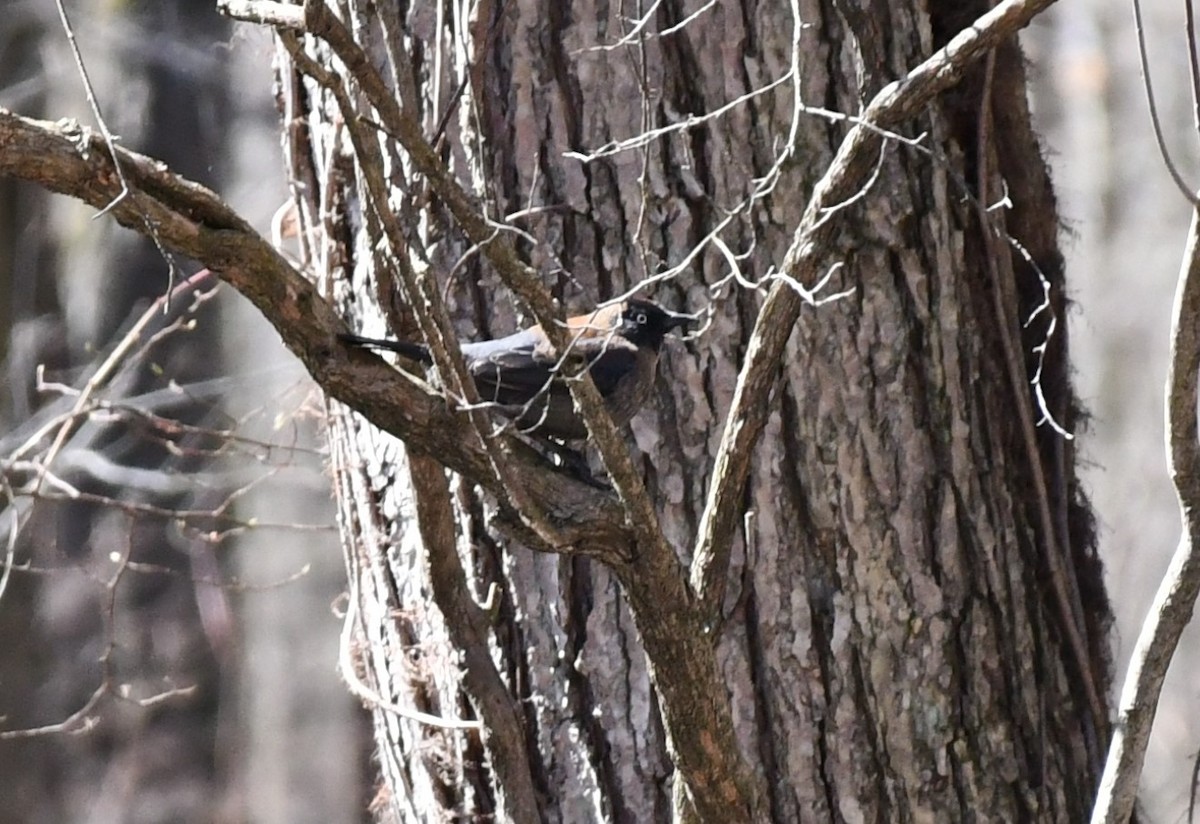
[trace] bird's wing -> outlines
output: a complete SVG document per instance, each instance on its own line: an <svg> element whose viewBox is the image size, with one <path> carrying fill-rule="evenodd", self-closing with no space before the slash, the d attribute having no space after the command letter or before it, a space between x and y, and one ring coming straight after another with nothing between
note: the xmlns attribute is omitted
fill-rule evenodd
<svg viewBox="0 0 1200 824"><path fill-rule="evenodd" d="M523 404L541 392L553 376L554 361L545 357L540 350L541 337L531 329L500 339L467 344L462 348L482 399L502 404Z"/></svg>
<svg viewBox="0 0 1200 824"><path fill-rule="evenodd" d="M544 341L539 333L529 330L499 340L470 344L463 349L470 360L470 368L483 399L508 404L525 402L539 393L564 393L568 390L559 382L550 383L557 375L558 360L546 356ZM576 341L570 353L571 358L583 358L589 365L589 370L602 396L608 396L622 379L636 367L637 348L623 339L608 335L603 337L587 337Z"/></svg>

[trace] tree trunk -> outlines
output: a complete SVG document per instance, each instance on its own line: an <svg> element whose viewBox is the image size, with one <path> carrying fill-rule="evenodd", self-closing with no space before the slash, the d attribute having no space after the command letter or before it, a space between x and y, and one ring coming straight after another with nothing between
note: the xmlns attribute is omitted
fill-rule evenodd
<svg viewBox="0 0 1200 824"><path fill-rule="evenodd" d="M717 617L685 611L669 627L635 591L651 552L641 539L626 562L582 545L553 555L529 549L533 536L512 526L521 501L503 500L430 460L430 444L403 444L332 405L330 419L359 653L355 686L372 706L386 789L376 801L380 820L649 821L714 817L722 796L732 803L725 820L840 821L1083 820L1107 734L1106 604L1069 438L1077 414L1069 387L1063 290L1054 196L1028 118L1021 53L1011 41L931 104L884 142L868 186L823 216L837 227L820 257L831 278L803 310L788 345L743 490ZM340 14L454 177L562 304L580 311L655 277L654 300L705 316L705 328L685 345L667 345L652 404L632 423L632 445L666 540L690 563L735 388L764 296L782 268L815 187L851 126L803 104L852 115L988 10L988 3L802 3L794 17L782 4L513 4L387 9L345 0ZM499 336L533 321L443 191L434 187L408 136L360 130L387 116L300 74L285 77L282 96L308 260L350 321L367 335L413 335L442 294L463 340ZM702 673L708 641L715 641L715 701L714 742L730 722L739 752L695 754L679 672ZM481 732L413 718L411 711L483 722ZM728 757L728 787L706 784L705 762ZM372 175L387 183L390 201L372 200ZM672 670L671 642L696 669ZM388 207L399 217L400 234L386 235ZM309 41L323 65L346 69Z"/></svg>

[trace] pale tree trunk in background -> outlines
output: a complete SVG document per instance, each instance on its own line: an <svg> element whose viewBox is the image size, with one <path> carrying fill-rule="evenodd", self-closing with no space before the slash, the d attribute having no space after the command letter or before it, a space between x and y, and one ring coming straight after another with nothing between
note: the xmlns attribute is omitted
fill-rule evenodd
<svg viewBox="0 0 1200 824"><path fill-rule="evenodd" d="M345 590L345 572L332 528L333 517L315 387L301 366L283 348L275 331L243 300L233 299L222 305L221 345L234 380L223 405L231 419L245 421L241 435L280 445L271 459L280 471L241 498L238 509L244 516L312 527L299 532L246 531L230 554L238 580L266 586L238 595L234 626L238 656L224 685L217 759L226 771L237 817L258 824L323 824L366 820L374 769L368 762L370 739L365 717L336 672L341 624L334 609ZM270 35L239 25L229 66L237 126L228 136L232 183L225 196L262 228L287 195L279 160L278 125L270 106Z"/></svg>
<svg viewBox="0 0 1200 824"><path fill-rule="evenodd" d="M1055 200L1028 120L1021 55L1002 48L986 91L983 66L901 130L937 156L888 142L873 188L832 217L844 226L826 264L839 265L828 291L854 290L847 298L802 311L755 455L729 575L716 654L743 757L760 782L762 816L774 821L1083 820L1107 735L1107 614L1089 513L1076 486L1073 445L1045 426L1030 438L1014 410L1033 403L1026 383L1054 318L1042 382L1047 409L1069 430L1077 417L1067 382L1066 335ZM804 102L851 113L984 12L988 4L891 2L859 14L847 4L802 3L799 30L787 8L750 3L661 4L635 32L630 9L590 4L477 4L468 18L420 4L399 14L348 0L337 7L377 66L400 77L398 94L459 179L496 220L520 211L518 248L567 306L582 310L682 261L754 188L790 139L797 149L772 190L721 233L747 280L759 281L781 262L811 190L847 129L817 116L802 116L793 137L791 86L757 95L710 121L589 164L565 157L712 111L787 74L795 51ZM487 735L425 726L372 702L386 789L376 801L380 820L431 821L454 816L562 822L669 820L674 772L639 636L614 574L584 557L537 554L490 528L496 502L455 480L447 494L436 465L333 406L331 421L362 679L379 699L451 718L479 713L496 722ZM694 541L718 442L761 294L729 279L729 257L710 245L684 271L650 291L670 308L712 312L710 325L688 346L668 345L653 403L633 423L633 440L667 540L685 551ZM283 100L297 190L320 286L366 334L415 334L349 159L344 114L315 83L286 76ZM402 215L414 267L435 273L464 338L503 335L528 319L386 138L393 208ZM1001 239L988 245L974 204L982 146L989 205L1008 195L1012 210L992 213L1048 278L1051 307L1025 326L1045 297L1039 275ZM435 542L455 546L463 569L428 562L425 551Z"/></svg>

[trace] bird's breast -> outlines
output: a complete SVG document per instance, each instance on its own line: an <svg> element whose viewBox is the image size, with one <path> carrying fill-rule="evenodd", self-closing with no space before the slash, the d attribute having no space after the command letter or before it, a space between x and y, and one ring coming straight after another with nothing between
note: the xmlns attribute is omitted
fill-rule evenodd
<svg viewBox="0 0 1200 824"><path fill-rule="evenodd" d="M639 348L633 362L633 367L626 376L617 382L613 390L605 399L610 414L618 426L623 426L631 420L648 399L653 389L658 358L658 353L648 348Z"/></svg>

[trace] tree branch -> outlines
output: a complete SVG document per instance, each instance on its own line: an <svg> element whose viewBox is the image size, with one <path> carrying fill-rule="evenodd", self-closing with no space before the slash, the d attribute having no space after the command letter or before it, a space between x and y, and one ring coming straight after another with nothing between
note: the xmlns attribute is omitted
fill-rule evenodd
<svg viewBox="0 0 1200 824"><path fill-rule="evenodd" d="M310 282L234 211L209 190L170 172L163 163L118 147L118 153L130 192L109 211L119 223L144 234L151 223L166 249L199 260L250 300L276 328L283 340L327 393L360 411L372 423L404 440L416 454L434 455L447 466L504 499L505 493L464 417L451 411L439 395L424 391L416 381L406 380L380 357L349 351L335 340L345 325ZM103 209L122 189L103 138L71 121L52 123L24 118L0 108L0 175L28 180ZM538 502L555 528L554 541L535 543L538 548L564 552L582 551L608 561L626 556L631 537L620 506L608 495L553 469L534 451L514 439L510 452L530 496Z"/></svg>
<svg viewBox="0 0 1200 824"><path fill-rule="evenodd" d="M497 781L501 804L507 820L520 824L539 824L543 819L525 747L524 726L518 709L492 659L488 644L489 627L487 615L472 598L463 566L457 550L453 509L447 478L441 465L429 457L409 456L409 472L433 598L443 616L451 642L462 653L463 683L483 723L481 731Z"/></svg>
<svg viewBox="0 0 1200 824"><path fill-rule="evenodd" d="M1174 302L1171 350L1166 403L1169 470L1176 488L1183 520L1183 533L1137 641L1120 698L1119 713L1091 821L1095 824L1124 824L1132 814L1146 748L1159 700L1162 684L1184 628L1190 622L1200 586L1200 446L1197 428L1197 394L1200 365L1200 210L1194 210Z"/></svg>
<svg viewBox="0 0 1200 824"><path fill-rule="evenodd" d="M817 183L780 268L782 274L806 287L816 282L838 226L829 216L857 193L870 174L880 147L880 131L917 114L935 95L959 82L968 66L1053 4L1056 0L1007 0L985 14L907 75L880 90L842 143L828 171ZM783 351L805 300L783 278L772 286L755 323L717 456L694 552L691 581L710 617L719 611L730 558L733 531L739 519L739 507L755 445L767 419L769 394L783 362Z"/></svg>

